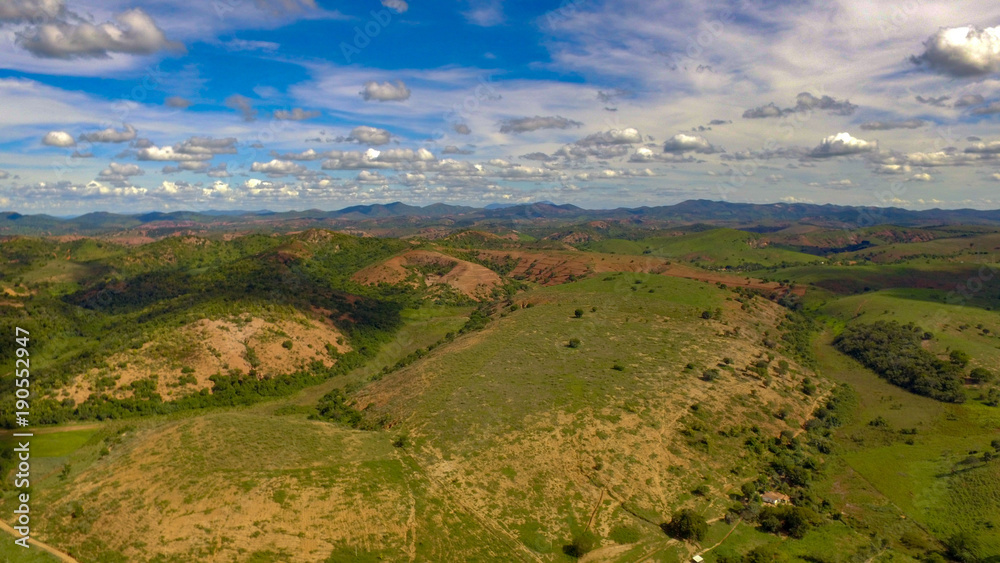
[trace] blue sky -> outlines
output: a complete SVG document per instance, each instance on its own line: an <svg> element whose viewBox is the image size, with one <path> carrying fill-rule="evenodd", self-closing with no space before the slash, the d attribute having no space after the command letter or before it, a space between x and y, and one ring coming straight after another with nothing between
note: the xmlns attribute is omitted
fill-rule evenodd
<svg viewBox="0 0 1000 563"><path fill-rule="evenodd" d="M754 202L812 202L925 208L1000 208L1000 5L980 0L934 3L923 1L769 0L535 2L499 0L329 2L324 0L211 0L197 4L175 0L10 0L0 5L0 209L67 214L98 210L129 212L186 209L334 209L356 204L399 201L420 205L438 202L469 205L550 200L594 208L670 204L693 198Z"/></svg>

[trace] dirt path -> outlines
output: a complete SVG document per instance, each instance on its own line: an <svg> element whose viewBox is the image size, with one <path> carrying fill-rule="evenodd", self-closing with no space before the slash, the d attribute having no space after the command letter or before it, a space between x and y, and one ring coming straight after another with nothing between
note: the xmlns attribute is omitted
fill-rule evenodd
<svg viewBox="0 0 1000 563"><path fill-rule="evenodd" d="M61 561L68 563L78 563L80 562L68 554L67 554L49 545L34 539L29 539L29 545L39 548L49 553ZM20 537L13 528L5 522L0 522L0 528L15 538Z"/></svg>
<svg viewBox="0 0 1000 563"><path fill-rule="evenodd" d="M727 538L734 532L742 521L743 520L739 519L737 521L726 535L718 542L714 545L701 551L696 554L699 555L703 555L708 552L713 550L718 547L722 545Z"/></svg>

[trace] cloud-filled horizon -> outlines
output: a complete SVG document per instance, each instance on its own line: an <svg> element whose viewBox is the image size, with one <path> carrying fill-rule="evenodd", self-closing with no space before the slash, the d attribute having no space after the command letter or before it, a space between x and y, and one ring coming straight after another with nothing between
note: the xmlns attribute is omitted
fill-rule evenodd
<svg viewBox="0 0 1000 563"><path fill-rule="evenodd" d="M667 205L693 198L758 203L795 202L927 208L1000 209L1000 4L979 0L939 3L839 0L803 3L573 0L527 3L504 0L330 2L323 0L218 0L201 4L168 0L12 0L0 6L0 209L66 215L98 210L125 212L189 209L333 209L373 203L484 205L548 200L591 208Z"/></svg>

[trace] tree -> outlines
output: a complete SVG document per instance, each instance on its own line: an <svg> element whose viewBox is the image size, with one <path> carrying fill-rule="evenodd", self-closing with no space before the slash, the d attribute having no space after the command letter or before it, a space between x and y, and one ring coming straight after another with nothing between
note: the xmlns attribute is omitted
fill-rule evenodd
<svg viewBox="0 0 1000 563"><path fill-rule="evenodd" d="M708 531L708 524L704 517L693 510L689 509L684 509L672 515L670 522L661 524L661 528L669 535L677 539L700 541L705 537Z"/></svg>
<svg viewBox="0 0 1000 563"><path fill-rule="evenodd" d="M581 344L581 342L579 338L571 338L568 342L567 347L572 348L578 348Z"/></svg>
<svg viewBox="0 0 1000 563"><path fill-rule="evenodd" d="M577 308L574 312L575 319L576 318L582 318L582 317L584 313L583 309Z"/></svg>
<svg viewBox="0 0 1000 563"><path fill-rule="evenodd" d="M949 357L952 363L961 367L965 367L967 365L971 358L966 352L958 350L952 350L949 355Z"/></svg>
<svg viewBox="0 0 1000 563"><path fill-rule="evenodd" d="M983 383L987 383L993 380L993 373L989 370L984 368L978 367L980 368L975 368L970 371L969 378L975 383L979 384Z"/></svg>

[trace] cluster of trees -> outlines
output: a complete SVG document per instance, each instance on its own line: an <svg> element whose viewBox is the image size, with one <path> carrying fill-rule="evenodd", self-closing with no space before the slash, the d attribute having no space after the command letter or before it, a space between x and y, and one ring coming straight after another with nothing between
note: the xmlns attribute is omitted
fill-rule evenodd
<svg viewBox="0 0 1000 563"><path fill-rule="evenodd" d="M834 344L840 351L855 358L867 367L889 382L917 394L930 397L944 402L963 403L966 397L962 384L964 375L959 357L949 361L942 360L920 346L927 333L910 323L904 325L894 321L878 321L870 324L859 324L849 327L835 339Z"/></svg>

